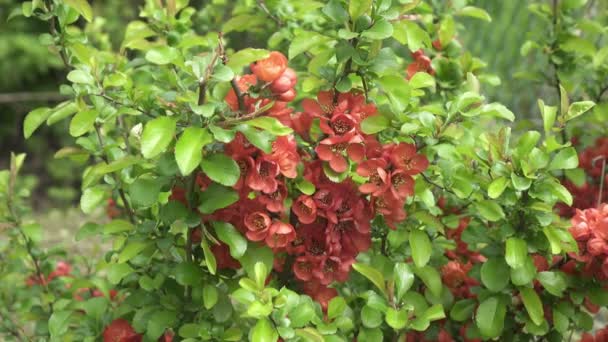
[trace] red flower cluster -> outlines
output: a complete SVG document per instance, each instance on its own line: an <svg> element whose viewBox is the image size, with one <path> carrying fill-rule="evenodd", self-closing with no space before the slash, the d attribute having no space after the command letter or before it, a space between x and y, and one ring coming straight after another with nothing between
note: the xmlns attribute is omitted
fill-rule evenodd
<svg viewBox="0 0 608 342"><path fill-rule="evenodd" d="M450 290L455 298L473 298L477 296L470 291L471 286L478 286L479 282L474 278L470 277L468 274L473 266L471 262L464 263L460 261L453 260L442 266L441 271L442 281Z"/></svg>
<svg viewBox="0 0 608 342"><path fill-rule="evenodd" d="M606 327L596 331L594 335L593 335L589 333L583 333L581 337L580 342L608 342L608 327Z"/></svg>
<svg viewBox="0 0 608 342"><path fill-rule="evenodd" d="M237 80L237 84L240 91L243 92L243 100L246 112L251 113L255 111L259 108L269 104L273 101L275 102L268 111L268 115L278 117L291 114L292 110L287 107L287 103L295 99L296 93L294 88L297 82L297 76L294 70L287 67L287 58L279 52L273 50L267 58L253 63L250 67L253 73L244 75ZM226 96L225 100L231 108L235 111L239 110L239 104L237 95L234 89L231 89ZM260 97L249 95L250 88L253 88L254 92L260 95Z"/></svg>
<svg viewBox="0 0 608 342"><path fill-rule="evenodd" d="M578 253L569 253L570 257L583 263L582 275L593 276L603 281L608 280L608 204L603 203L599 208L593 208L582 210L576 209L576 213L572 220L572 224L570 232L578 244L579 249Z"/></svg>
<svg viewBox="0 0 608 342"><path fill-rule="evenodd" d="M127 320L120 318L113 321L104 329L103 334L103 342L141 342L143 337L137 333Z"/></svg>
<svg viewBox="0 0 608 342"><path fill-rule="evenodd" d="M70 275L72 269L70 264L64 261L59 261L56 266L55 270L54 270L47 276L42 275L38 276L39 275L33 275L29 276L26 280L26 285L30 287L36 285L45 285L54 279L67 276L71 276Z"/></svg>
<svg viewBox="0 0 608 342"><path fill-rule="evenodd" d="M408 65L407 70L407 79L409 80L418 72L425 72L431 75L435 75L435 71L431 65L431 59L425 55L423 50L421 49L412 53L414 61ZM440 42L439 45L440 48Z"/></svg>
<svg viewBox="0 0 608 342"><path fill-rule="evenodd" d="M575 213L575 209L587 209L596 206L599 194L600 185L602 181L604 182L604 189L608 189L608 175L603 175L604 179L602 180L602 157L607 159L608 164L608 137L601 137L596 140L595 145L588 147L579 153L579 167L585 171L588 181L579 187L565 178L562 183L568 190L572 194L573 202L572 206L567 206L566 204L560 203L556 206L559 212L562 217L572 217ZM600 202L608 202L608 191L604 190Z"/></svg>

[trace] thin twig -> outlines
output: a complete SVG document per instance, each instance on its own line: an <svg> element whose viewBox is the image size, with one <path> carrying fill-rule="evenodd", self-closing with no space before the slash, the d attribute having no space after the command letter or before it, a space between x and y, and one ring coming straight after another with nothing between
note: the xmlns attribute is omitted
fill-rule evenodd
<svg viewBox="0 0 608 342"><path fill-rule="evenodd" d="M60 35L56 28L56 19L55 15L51 15L49 23L51 35L54 37L59 38ZM64 49L62 45L58 45L57 48L58 48L59 54L66 69L70 69L71 68L66 54ZM45 0L45 4L49 13L53 11L52 0Z"/></svg>
<svg viewBox="0 0 608 342"><path fill-rule="evenodd" d="M241 112L245 111L245 106L244 102L243 95L238 85L236 77L231 80L231 85L236 95L239 107L239 109ZM218 44L219 42L218 49L219 55L223 64L226 65L228 61L225 51L223 41L223 33L219 31L218 36Z"/></svg>
<svg viewBox="0 0 608 342"><path fill-rule="evenodd" d="M597 156L599 157L593 159L592 163L595 167L595 163L600 160L602 161L602 164L600 176L600 180L598 196L597 201L598 210L602 202L604 186L606 174L606 156Z"/></svg>
<svg viewBox="0 0 608 342"><path fill-rule="evenodd" d="M455 195L455 193L451 190L444 187L436 183L429 178L423 173L420 173L420 174L425 181L430 184L440 189L441 190Z"/></svg>
<svg viewBox="0 0 608 342"><path fill-rule="evenodd" d="M601 101L602 96L603 98L604 92L605 94L608 90L608 85L607 85L600 89L600 90L597 97L596 98L596 103L602 102Z"/></svg>
<svg viewBox="0 0 608 342"><path fill-rule="evenodd" d="M361 79L363 88L366 102L368 101L368 87L367 82L365 78L365 76L362 72L358 71L357 72L357 76L358 74Z"/></svg>
<svg viewBox="0 0 608 342"><path fill-rule="evenodd" d="M7 103L30 102L38 102L61 101L70 98L57 92L19 92L17 93L6 93L0 94L0 103Z"/></svg>
<svg viewBox="0 0 608 342"><path fill-rule="evenodd" d="M257 3L258 7L260 7L270 19L272 19L279 27L283 27L284 25L283 21L279 18L271 13L267 7L264 0L258 0Z"/></svg>
<svg viewBox="0 0 608 342"><path fill-rule="evenodd" d="M131 223L136 223L135 218L133 212L129 203L127 199L124 191L119 183L120 181L116 175L112 174L112 176L118 185L118 191L126 211L127 211L128 216ZM100 126L99 124L95 124L94 126L97 134L98 142L102 151L101 157L103 161L107 164L109 164L109 159L105 151L104 152L105 147L102 136Z"/></svg>

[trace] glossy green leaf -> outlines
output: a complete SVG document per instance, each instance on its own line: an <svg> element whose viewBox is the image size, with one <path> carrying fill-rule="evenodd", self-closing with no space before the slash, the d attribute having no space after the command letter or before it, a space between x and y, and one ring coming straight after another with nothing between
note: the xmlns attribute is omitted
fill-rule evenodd
<svg viewBox="0 0 608 342"><path fill-rule="evenodd" d="M509 238L506 242L505 260L511 268L517 268L523 266L528 255L527 244L525 240L518 238Z"/></svg>
<svg viewBox="0 0 608 342"><path fill-rule="evenodd" d="M441 277L437 269L427 265L421 268L415 268L414 272L423 282L426 286L431 292L434 296L439 297L441 296L443 289L442 283L441 281Z"/></svg>
<svg viewBox="0 0 608 342"><path fill-rule="evenodd" d="M205 258L204 262L208 269L210 273L214 275L216 274L217 266L217 262L215 256L211 250L209 246L208 242L206 238L202 238L204 239L201 239L201 246L203 250L204 258Z"/></svg>
<svg viewBox="0 0 608 342"><path fill-rule="evenodd" d="M106 188L101 186L95 186L97 187L88 188L84 190L80 200L80 205L81 209L85 214L89 214L99 207L100 204L105 200L107 195Z"/></svg>
<svg viewBox="0 0 608 342"><path fill-rule="evenodd" d="M182 175L188 175L197 167L198 167L202 160L203 147L213 141L211 134L207 129L196 127L187 127L175 144L175 158L180 171Z"/></svg>
<svg viewBox="0 0 608 342"><path fill-rule="evenodd" d="M52 113L51 109L47 107L41 107L43 108L38 108L31 111L26 115L23 125L23 134L26 139L30 137L32 134L41 124L45 122Z"/></svg>
<svg viewBox="0 0 608 342"><path fill-rule="evenodd" d="M179 52L176 48L168 46L160 46L152 49L147 52L145 56L146 60L152 63L160 65L165 65L171 63L176 60L179 56Z"/></svg>
<svg viewBox="0 0 608 342"><path fill-rule="evenodd" d="M91 7L87 0L64 0L65 4L73 8L80 14L89 22L91 22L93 18L93 12Z"/></svg>
<svg viewBox="0 0 608 342"><path fill-rule="evenodd" d="M576 150L572 147L566 147L558 152L554 157L549 166L549 170L554 170L573 169L578 166L578 156Z"/></svg>
<svg viewBox="0 0 608 342"><path fill-rule="evenodd" d="M595 106L595 103L592 101L581 101L579 102L575 102L570 105L567 112L565 117L565 121L569 121L584 114Z"/></svg>
<svg viewBox="0 0 608 342"><path fill-rule="evenodd" d="M459 15L471 17L483 20L488 22L492 21L491 17L485 10L478 7L471 6L467 6L462 8L456 13Z"/></svg>
<svg viewBox="0 0 608 342"><path fill-rule="evenodd" d="M503 218L505 215L501 207L497 202L490 200L484 200L476 203L477 212L485 219L493 222L498 221Z"/></svg>
<svg viewBox="0 0 608 342"><path fill-rule="evenodd" d="M424 231L415 229L411 231L409 237L409 242L412 254L412 257L417 267L424 267L428 262L432 254L432 245L427 233Z"/></svg>
<svg viewBox="0 0 608 342"><path fill-rule="evenodd" d="M544 319L544 312L541 300L536 292L533 288L526 288L520 288L520 293L524 306L530 317L533 322L537 325L543 324Z"/></svg>
<svg viewBox="0 0 608 342"><path fill-rule="evenodd" d="M493 199L499 198L506 188L508 184L508 179L504 177L500 177L493 180L488 187L488 196Z"/></svg>
<svg viewBox="0 0 608 342"><path fill-rule="evenodd" d="M404 309L399 310L389 307L386 312L386 316L385 319L388 325L392 328L396 330L402 329L407 325L408 321L408 311Z"/></svg>
<svg viewBox="0 0 608 342"><path fill-rule="evenodd" d="M477 304L475 300L469 299L464 299L459 301L455 302L450 311L450 318L458 322L463 322L471 318L471 316Z"/></svg>
<svg viewBox="0 0 608 342"><path fill-rule="evenodd" d="M251 63L268 57L270 52L266 50L262 49L251 48L247 48L236 52L230 56L226 65L231 68L234 73L240 74L243 68L247 66Z"/></svg>
<svg viewBox="0 0 608 342"><path fill-rule="evenodd" d="M364 119L361 123L361 129L363 133L368 134L375 134L384 130L390 126L390 122L388 118L381 114L370 116Z"/></svg>
<svg viewBox="0 0 608 342"><path fill-rule="evenodd" d="M382 293L386 294L386 290L384 276L379 271L372 267L368 265L360 263L356 263L351 266L357 271L357 272L361 274L373 283L377 288L381 290Z"/></svg>
<svg viewBox="0 0 608 342"><path fill-rule="evenodd" d="M363 32L360 36L374 40L380 40L388 38L392 36L393 32L393 28L391 24L385 20L382 19L377 21L368 29Z"/></svg>
<svg viewBox="0 0 608 342"><path fill-rule="evenodd" d="M74 137L78 137L89 132L94 128L94 124L98 114L97 110L91 109L80 111L74 115L70 123L69 130L70 135Z"/></svg>
<svg viewBox="0 0 608 342"><path fill-rule="evenodd" d="M205 192L201 193L200 198L200 204L197 208L204 214L209 214L215 212L216 210L224 208L238 201L239 197L238 193L232 189L215 183L211 183Z"/></svg>
<svg viewBox="0 0 608 342"><path fill-rule="evenodd" d="M395 263L393 274L394 274L395 292L396 300L400 300L406 292L410 289L413 284L414 280L414 274L408 265L402 262Z"/></svg>
<svg viewBox="0 0 608 342"><path fill-rule="evenodd" d="M183 262L176 265L173 270L173 273L178 284L185 285L193 286L191 285L201 284L203 281L203 273L201 269L197 264L190 262Z"/></svg>
<svg viewBox="0 0 608 342"><path fill-rule="evenodd" d="M564 292L567 288L566 278L562 272L556 271L545 271L537 274L537 279L546 290L551 294L558 297L562 297Z"/></svg>
<svg viewBox="0 0 608 342"><path fill-rule="evenodd" d="M64 310L56 311L52 313L48 321L48 328L50 336L55 339L59 340L63 335L64 337L69 327L69 320L72 314L72 311Z"/></svg>
<svg viewBox="0 0 608 342"><path fill-rule="evenodd" d="M257 321L251 332L251 342L276 342L278 338L278 335L270 320L267 318L262 318Z"/></svg>
<svg viewBox="0 0 608 342"><path fill-rule="evenodd" d="M350 16L353 21L364 14L366 14L371 8L373 1L371 0L351 0L353 1L349 1L348 10L348 12Z"/></svg>
<svg viewBox="0 0 608 342"><path fill-rule="evenodd" d="M230 253L233 258L237 259L242 257L245 253L247 249L247 241L230 223L226 222L214 221L213 226L218 237L222 241L227 244L230 248Z"/></svg>
<svg viewBox="0 0 608 342"><path fill-rule="evenodd" d="M509 267L502 258L492 258L483 263L481 270L481 280L485 287L494 292L497 292L502 290L508 285L509 281Z"/></svg>
<svg viewBox="0 0 608 342"><path fill-rule="evenodd" d="M176 127L176 121L170 117L162 116L149 121L146 125L143 131L141 139L141 149L142 155L146 158L153 158L165 151L173 139Z"/></svg>
<svg viewBox="0 0 608 342"><path fill-rule="evenodd" d="M277 119L273 117L267 116L263 116L265 117L260 117L250 120L244 122L244 124L250 125L264 130L274 135L282 136L287 135L292 133L293 131L292 129L284 125Z"/></svg>
<svg viewBox="0 0 608 342"><path fill-rule="evenodd" d="M214 181L225 186L233 186L238 180L240 176L240 169L237 163L233 159L226 155L221 153L216 153L204 157L201 163L202 169L209 178Z"/></svg>
<svg viewBox="0 0 608 342"><path fill-rule="evenodd" d="M476 325L482 335L487 338L494 338L500 336L504 327L504 324L506 312L506 306L500 298L496 297L488 297L480 303L475 316Z"/></svg>

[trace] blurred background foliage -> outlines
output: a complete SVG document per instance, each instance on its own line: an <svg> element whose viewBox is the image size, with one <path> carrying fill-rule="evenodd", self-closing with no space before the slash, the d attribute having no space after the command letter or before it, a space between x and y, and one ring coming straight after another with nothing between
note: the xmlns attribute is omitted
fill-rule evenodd
<svg viewBox="0 0 608 342"><path fill-rule="evenodd" d="M74 175L82 172L80 166L65 159L56 160L51 157L60 146L70 145L70 137L63 133L68 130L60 124L44 129L26 141L22 138L22 120L29 110L46 104L50 106L62 100L62 95L57 90L65 76L61 59L46 47L39 35L49 31L44 23L19 16L10 16L14 9L21 6L21 0L0 0L0 89L0 168L6 167L10 151L26 152L28 156L25 171L31 175L31 180L35 185L35 207L40 208L71 206L78 198L78 185ZM534 69L551 71L551 67L543 54L537 50L523 57L520 51L525 42L537 38L547 24L530 13L528 6L531 2L527 0L477 0L475 5L484 8L493 18L491 23L475 20L465 20L466 33L458 38L463 46L488 64L488 70L496 74L501 80L501 85L485 89L486 95L491 101L501 102L511 109L522 120L517 125L532 126L541 124L536 102L538 98L544 98L546 103L554 104L558 101L555 88L544 79L534 80L530 77ZM268 32L272 32L277 23L265 16L260 31L239 32L238 28L239 12L247 12L251 9L233 8L234 4L229 0L195 0L189 2L200 11L194 17L196 29L201 33L218 29L230 19L235 21L234 30L227 35L236 48L240 45L256 47L265 45ZM91 0L97 18L85 28L95 40L90 43L106 49L119 48L128 22L135 19L145 0ZM608 5L601 1L586 7L598 11L608 11ZM282 9L280 0L267 0L268 7ZM287 11L278 17L290 17ZM263 18L250 16L249 21ZM256 6L256 2L251 0L251 6Z"/></svg>

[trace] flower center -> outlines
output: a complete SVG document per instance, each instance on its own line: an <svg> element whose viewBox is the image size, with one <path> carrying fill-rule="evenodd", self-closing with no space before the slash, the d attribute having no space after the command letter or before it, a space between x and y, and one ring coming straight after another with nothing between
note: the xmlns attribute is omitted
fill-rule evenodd
<svg viewBox="0 0 608 342"><path fill-rule="evenodd" d="M343 143L338 143L331 146L331 151L335 153L339 153L344 151L348 147L348 143L342 142Z"/></svg>
<svg viewBox="0 0 608 342"><path fill-rule="evenodd" d="M335 133L339 135L343 135L343 134L348 132L352 129L352 125L348 121L343 119L339 119L334 122L331 123L331 126Z"/></svg>

